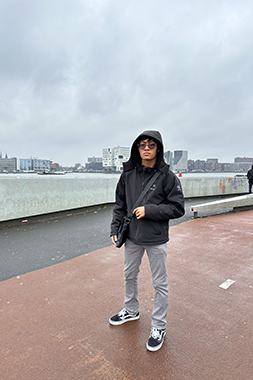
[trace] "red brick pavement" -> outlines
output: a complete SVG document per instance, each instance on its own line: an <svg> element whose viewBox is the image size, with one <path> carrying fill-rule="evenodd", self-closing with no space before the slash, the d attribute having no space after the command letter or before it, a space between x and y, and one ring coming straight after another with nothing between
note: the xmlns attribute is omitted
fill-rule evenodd
<svg viewBox="0 0 253 380"><path fill-rule="evenodd" d="M253 377L253 210L231 214L214 216L187 222L170 228L171 239L168 245L168 269L170 289L170 303L168 316L167 333L163 347L157 352L152 353L146 350L145 345L150 331L153 300L153 291L147 257L143 259L139 280L140 320L119 326L110 326L107 319L123 307L124 286L123 273L123 248L119 250L111 246L71 260L5 281L0 284L0 319L1 349L0 372L1 380L73 380L77 379L142 380L249 380ZM226 291L218 286L227 279L236 281Z"/></svg>

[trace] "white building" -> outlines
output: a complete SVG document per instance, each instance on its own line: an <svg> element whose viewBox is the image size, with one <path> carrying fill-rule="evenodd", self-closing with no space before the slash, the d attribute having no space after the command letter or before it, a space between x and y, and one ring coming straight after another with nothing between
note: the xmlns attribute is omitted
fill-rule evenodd
<svg viewBox="0 0 253 380"><path fill-rule="evenodd" d="M174 159L173 170L176 171L183 172L187 171L188 167L188 151L178 150L176 151L174 151Z"/></svg>
<svg viewBox="0 0 253 380"><path fill-rule="evenodd" d="M123 163L129 160L130 148L128 147L121 147L119 146L114 148L114 166L116 167L116 171L122 171L123 169Z"/></svg>
<svg viewBox="0 0 253 380"><path fill-rule="evenodd" d="M103 158L102 156L103 164L103 168L107 169L108 167L108 169L112 167L113 165L113 148L105 148L107 149L103 149Z"/></svg>
<svg viewBox="0 0 253 380"><path fill-rule="evenodd" d="M118 172L123 170L123 163L127 161L128 161L130 153L130 148L128 147L122 147L118 146L118 147L103 149L103 168L106 170L116 171Z"/></svg>
<svg viewBox="0 0 253 380"><path fill-rule="evenodd" d="M17 170L20 171L34 171L49 170L49 172L52 168L52 161L47 159L43 159L33 158L32 157L28 159L18 159L17 162Z"/></svg>

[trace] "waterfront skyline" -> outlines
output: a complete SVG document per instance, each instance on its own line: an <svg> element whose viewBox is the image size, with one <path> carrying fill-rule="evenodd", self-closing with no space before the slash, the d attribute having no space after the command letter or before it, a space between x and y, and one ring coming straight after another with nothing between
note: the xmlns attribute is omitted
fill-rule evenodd
<svg viewBox="0 0 253 380"><path fill-rule="evenodd" d="M100 170L100 168L86 167L93 163L100 163L107 172L109 167L116 167L112 170L121 171L122 169L122 163L128 160L129 147L122 147L118 146L118 147L113 148L114 154L109 153L105 155L104 154L108 149L103 149L103 153L102 157L95 157L97 156L88 157L85 163L77 162L73 165L63 165L59 162L52 160L31 157L26 159L18 157L2 157L2 153L0 150L0 173L4 171L23 171L36 170L36 168L51 170L57 170L60 168L66 169L71 167L78 170L89 169ZM233 162L220 162L218 158L210 158L193 160L188 158L188 151L166 151L164 154L165 162L167 162L173 170L184 171L189 171L189 172L197 170L210 172L215 171L221 172L232 171L246 171L253 165L253 157L235 157ZM176 163L175 162L176 153L177 154ZM180 158L184 158L181 163ZM119 153L121 157L118 157Z"/></svg>
<svg viewBox="0 0 253 380"><path fill-rule="evenodd" d="M130 146L135 137L145 129L157 129L162 133L166 150L189 150L189 159L219 158L219 162L232 162L234 157L251 157L253 142L252 68L253 56L253 28L252 24L253 6L250 0L199 1L191 0L176 3L160 0L154 3L150 1L130 1L124 4L106 0L102 2L95 0L79 1L75 0L34 2L30 0L13 1L1 4L0 20L2 28L0 50L0 151L5 155L26 158L32 156L50 159L64 166L72 166L78 162L85 163L90 156L101 156L103 147Z"/></svg>

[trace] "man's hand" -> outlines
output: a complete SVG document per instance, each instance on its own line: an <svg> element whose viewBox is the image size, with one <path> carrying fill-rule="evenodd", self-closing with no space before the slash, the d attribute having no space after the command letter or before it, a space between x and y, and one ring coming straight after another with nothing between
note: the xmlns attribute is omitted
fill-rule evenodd
<svg viewBox="0 0 253 380"><path fill-rule="evenodd" d="M112 234L111 239L114 245L116 245L117 239L117 235L113 235Z"/></svg>
<svg viewBox="0 0 253 380"><path fill-rule="evenodd" d="M144 206L140 206L133 210L133 213L136 215L137 219L143 218L145 215L145 208Z"/></svg>

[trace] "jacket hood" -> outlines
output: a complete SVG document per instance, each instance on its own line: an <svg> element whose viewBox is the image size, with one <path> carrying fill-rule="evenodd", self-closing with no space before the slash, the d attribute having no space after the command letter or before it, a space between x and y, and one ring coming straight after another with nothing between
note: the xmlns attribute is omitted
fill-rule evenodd
<svg viewBox="0 0 253 380"><path fill-rule="evenodd" d="M130 158L127 162L123 163L123 165L124 171L128 171L134 169L136 166L141 164L141 160L137 144L142 140L144 140L148 138L153 139L158 145L159 151L157 152L156 163L158 167L158 168L162 168L165 164L164 157L164 148L163 144L162 137L159 131L151 130L146 130L137 137L134 141L132 145L130 154Z"/></svg>

